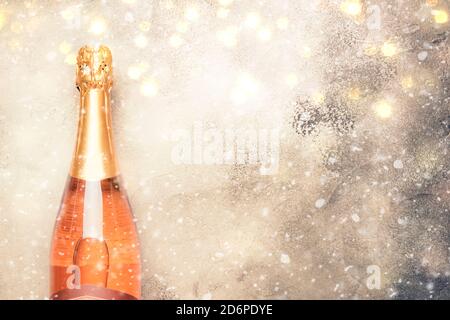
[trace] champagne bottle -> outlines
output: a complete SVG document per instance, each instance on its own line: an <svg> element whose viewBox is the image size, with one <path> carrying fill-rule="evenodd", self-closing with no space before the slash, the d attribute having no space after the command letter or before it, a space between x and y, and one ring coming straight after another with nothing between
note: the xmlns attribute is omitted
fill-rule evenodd
<svg viewBox="0 0 450 320"><path fill-rule="evenodd" d="M112 86L112 58L110 50L105 45L95 49L86 46L80 49L77 59L76 85L80 93L80 108L77 141L68 178L54 230L51 249L50 268L50 294L52 299L140 299L140 247L132 213L126 194L122 186L112 140L110 93Z"/></svg>

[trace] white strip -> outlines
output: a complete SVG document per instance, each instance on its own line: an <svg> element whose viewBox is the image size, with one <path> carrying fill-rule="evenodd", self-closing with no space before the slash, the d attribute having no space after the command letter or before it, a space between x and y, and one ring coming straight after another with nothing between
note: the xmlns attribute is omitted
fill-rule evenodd
<svg viewBox="0 0 450 320"><path fill-rule="evenodd" d="M101 185L101 181L86 181L85 184L84 207L83 216L83 238L91 238L103 240L103 203Z"/></svg>

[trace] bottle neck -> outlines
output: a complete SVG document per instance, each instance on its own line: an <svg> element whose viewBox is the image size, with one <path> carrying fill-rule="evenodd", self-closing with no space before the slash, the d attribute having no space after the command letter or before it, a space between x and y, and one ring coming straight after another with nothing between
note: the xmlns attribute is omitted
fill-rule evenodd
<svg viewBox="0 0 450 320"><path fill-rule="evenodd" d="M70 173L71 177L92 181L97 181L113 177L119 174L118 166L116 161L112 138L110 95L108 91L103 88L97 89L90 88L81 91L80 100L80 108L78 130L77 140Z"/></svg>

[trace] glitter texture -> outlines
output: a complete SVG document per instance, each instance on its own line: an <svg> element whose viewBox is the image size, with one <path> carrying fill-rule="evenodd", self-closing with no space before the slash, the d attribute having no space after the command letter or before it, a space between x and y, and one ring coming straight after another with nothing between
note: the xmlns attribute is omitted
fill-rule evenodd
<svg viewBox="0 0 450 320"><path fill-rule="evenodd" d="M142 245L143 298L154 299L354 298L361 299L399 298L448 299L450 295L449 235L450 225L449 152L450 115L449 111L450 65L448 1L265 0L145 1L0 1L0 299L48 299L48 262L50 239L74 148L79 96L75 86L76 53L81 46L106 44L112 51L115 76L112 97L114 135L120 167L134 211ZM220 149L241 140L238 147Z"/></svg>

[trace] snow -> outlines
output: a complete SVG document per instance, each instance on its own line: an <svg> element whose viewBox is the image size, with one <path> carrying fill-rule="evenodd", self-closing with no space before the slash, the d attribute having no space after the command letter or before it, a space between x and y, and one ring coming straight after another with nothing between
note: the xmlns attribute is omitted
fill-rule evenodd
<svg viewBox="0 0 450 320"><path fill-rule="evenodd" d="M289 264L291 260L290 259L289 255L283 253L283 254L280 255L280 262L283 264Z"/></svg>
<svg viewBox="0 0 450 320"><path fill-rule="evenodd" d="M397 169L403 169L403 162L400 160L395 160L393 164L394 168Z"/></svg>
<svg viewBox="0 0 450 320"><path fill-rule="evenodd" d="M322 198L318 199L317 199L315 203L315 207L318 209L322 208L326 203L326 200Z"/></svg>

